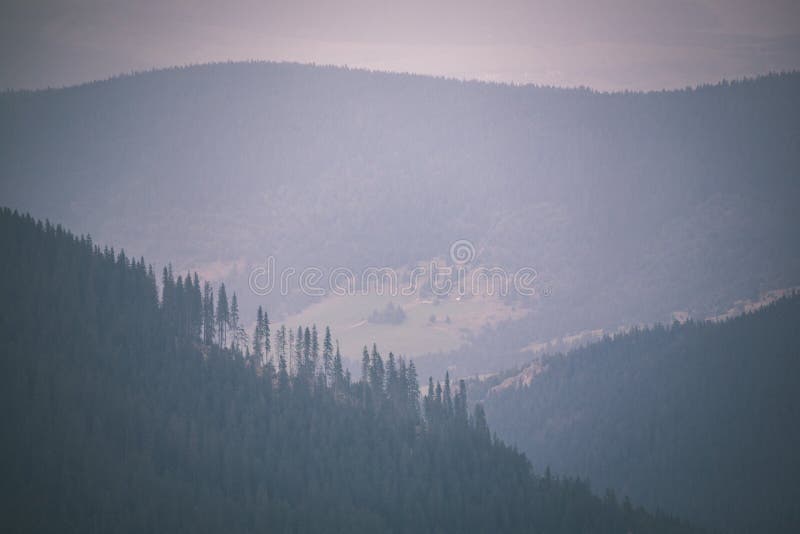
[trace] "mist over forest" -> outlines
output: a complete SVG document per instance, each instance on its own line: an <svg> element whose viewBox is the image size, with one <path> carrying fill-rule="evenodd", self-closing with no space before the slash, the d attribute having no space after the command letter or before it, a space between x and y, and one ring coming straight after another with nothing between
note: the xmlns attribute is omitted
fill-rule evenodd
<svg viewBox="0 0 800 534"><path fill-rule="evenodd" d="M358 273L369 267L402 269L447 256L452 243L463 238L475 246L471 266L535 269L534 296L509 291L494 318L471 311L426 347L401 347L415 356L466 349L446 357L447 364L461 375L497 371L526 360L525 347L584 332L672 320L676 311L699 319L726 312L736 301L800 284L800 250L796 239L800 125L797 101L800 78L793 73L677 91L606 94L588 90L502 85L294 64L252 63L211 65L149 72L60 90L4 93L0 98L0 192L6 203L149 259L160 267L172 262L176 272L195 270L237 289L245 306L268 305L281 317L291 317L324 297L306 295L293 283L290 294L255 295L247 286L249 274L273 256L277 269L317 267L327 273L340 266ZM361 340L378 341L368 326L352 333ZM312 318L329 323L342 313L336 308ZM356 361L361 342L349 344L345 356ZM360 313L353 323L387 304L382 301ZM475 342L482 343L481 355L467 356Z"/></svg>
<svg viewBox="0 0 800 534"><path fill-rule="evenodd" d="M800 72L790 69L670 90L614 91L483 81L355 68L262 60L213 62L147 70L58 88L0 91L0 401L0 531L11 532L683 533L798 532L800 338ZM775 57L787 57L783 33L770 37ZM742 37L713 37L720 49Z"/></svg>

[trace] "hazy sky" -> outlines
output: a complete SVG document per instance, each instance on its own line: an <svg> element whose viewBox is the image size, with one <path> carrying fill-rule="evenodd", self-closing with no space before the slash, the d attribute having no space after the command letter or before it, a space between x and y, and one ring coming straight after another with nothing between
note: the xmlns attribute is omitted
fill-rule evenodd
<svg viewBox="0 0 800 534"><path fill-rule="evenodd" d="M312 62L490 80L573 86L586 85L600 89L650 89L679 87L800 67L800 0L677 0L671 1L633 0L555 1L485 0L396 0L294 1L256 0L0 0L0 88L31 88L68 85L134 70L211 61L254 59Z"/></svg>

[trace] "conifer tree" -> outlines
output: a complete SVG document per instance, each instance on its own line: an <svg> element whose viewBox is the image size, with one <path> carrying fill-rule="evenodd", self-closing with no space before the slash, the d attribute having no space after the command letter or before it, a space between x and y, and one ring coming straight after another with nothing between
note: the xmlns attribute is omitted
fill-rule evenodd
<svg viewBox="0 0 800 534"><path fill-rule="evenodd" d="M212 345L215 338L215 325L214 298L213 289L210 283L207 280L204 285L203 304L203 340L206 345Z"/></svg>
<svg viewBox="0 0 800 534"><path fill-rule="evenodd" d="M286 341L287 343L286 330L285 325L281 325L281 328L276 331L275 338L275 349L277 356L278 361L282 358L286 361Z"/></svg>
<svg viewBox="0 0 800 534"><path fill-rule="evenodd" d="M344 378L343 373L343 364L338 341L337 339L335 355L333 361L333 384L336 391L340 392L343 386L343 382Z"/></svg>
<svg viewBox="0 0 800 534"><path fill-rule="evenodd" d="M318 334L316 324L313 324L312 327L310 339L310 362L311 374L315 374L318 370L319 366L319 347Z"/></svg>
<svg viewBox="0 0 800 534"><path fill-rule="evenodd" d="M259 306L257 312L256 325L254 329L252 346L253 345L252 357L255 362L261 362L263 357L263 330L262 326L263 318L263 310L261 306Z"/></svg>
<svg viewBox="0 0 800 534"><path fill-rule="evenodd" d="M453 407L450 382L449 371L446 372L446 373L442 399L445 417L450 418L453 414Z"/></svg>
<svg viewBox="0 0 800 534"><path fill-rule="evenodd" d="M298 326L298 328L295 339L295 370L295 376L299 376L303 373L304 357L303 359L304 349L304 342L303 331L302 327Z"/></svg>
<svg viewBox="0 0 800 534"><path fill-rule="evenodd" d="M407 366L405 360L401 355L397 359L396 381L395 390L396 405L400 407L403 410L407 411L408 401L407 370Z"/></svg>
<svg viewBox="0 0 800 534"><path fill-rule="evenodd" d="M434 415L435 408L434 407L435 398L434 400L435 391L432 377L429 377L428 387L428 391L423 400L425 419L430 426L435 416Z"/></svg>
<svg viewBox="0 0 800 534"><path fill-rule="evenodd" d="M267 311L265 309L263 313L262 324L262 333L264 352L264 356L266 360L270 359L271 348L270 331L270 323Z"/></svg>
<svg viewBox="0 0 800 534"><path fill-rule="evenodd" d="M398 381L398 376L396 364L393 352L389 352L386 365L386 380L385 389L390 402L396 405L399 397L397 389Z"/></svg>
<svg viewBox="0 0 800 534"><path fill-rule="evenodd" d="M194 289L190 272L188 272L183 280L182 297L182 318L181 325L182 335L187 338L191 339L193 334L193 321Z"/></svg>
<svg viewBox="0 0 800 534"><path fill-rule="evenodd" d="M312 347L311 338L311 334L310 329L306 327L303 333L302 358L302 362L301 367L305 373L303 374L313 375L313 368L311 362L311 351Z"/></svg>
<svg viewBox="0 0 800 534"><path fill-rule="evenodd" d="M192 335L195 340L200 341L202 340L203 310L203 305L201 289L199 278L197 273L195 272L193 276L193 290L192 299L193 303L192 308Z"/></svg>
<svg viewBox="0 0 800 534"><path fill-rule="evenodd" d="M409 363L406 372L407 398L412 416L416 419L419 414L419 402L420 392L418 380L418 376L415 365L413 361L409 361Z"/></svg>
<svg viewBox="0 0 800 534"><path fill-rule="evenodd" d="M361 379L361 387L362 395L361 399L362 405L366 408L370 407L371 404L370 399L371 399L370 390L372 379L372 369L369 352L367 346L365 345L362 352L362 361L361 370L362 374Z"/></svg>
<svg viewBox="0 0 800 534"><path fill-rule="evenodd" d="M171 328L174 328L175 324L175 283L172 271L172 266L170 265L163 268L162 279L162 299L161 306L164 316L165 323Z"/></svg>
<svg viewBox="0 0 800 534"><path fill-rule="evenodd" d="M373 343L371 358L370 375L370 384L373 390L380 393L384 392L385 373L383 361L375 343Z"/></svg>
<svg viewBox="0 0 800 534"><path fill-rule="evenodd" d="M185 333L183 324L185 307L184 298L184 287L182 275L178 275L177 279L175 280L173 289L174 309L174 314L173 319L174 323L174 331L177 336L183 337Z"/></svg>
<svg viewBox="0 0 800 534"><path fill-rule="evenodd" d="M147 301L151 306L157 306L158 302L158 294L155 274L153 270L152 265L148 265L147 274L147 292L146 290L148 296Z"/></svg>
<svg viewBox="0 0 800 534"><path fill-rule="evenodd" d="M239 319L239 312L238 301L236 293L234 292L231 299L229 320L228 323L230 329L232 340L232 347L237 353L240 349L240 341L241 337Z"/></svg>
<svg viewBox="0 0 800 534"><path fill-rule="evenodd" d="M368 349L366 345L364 345L362 353L362 362L361 369L362 373L361 378L364 384L370 384L370 357Z"/></svg>
<svg viewBox="0 0 800 534"><path fill-rule="evenodd" d="M296 368L295 361L295 337L293 329L289 329L288 344L288 352L287 356L288 366L288 372L289 376L293 376L293 374Z"/></svg>
<svg viewBox="0 0 800 534"><path fill-rule="evenodd" d="M326 327L323 342L323 371L329 384L334 384L333 363L333 347L330 329L327 325Z"/></svg>
<svg viewBox="0 0 800 534"><path fill-rule="evenodd" d="M222 347L226 347L229 318L229 306L224 283L220 285L217 301L217 326L218 344Z"/></svg>

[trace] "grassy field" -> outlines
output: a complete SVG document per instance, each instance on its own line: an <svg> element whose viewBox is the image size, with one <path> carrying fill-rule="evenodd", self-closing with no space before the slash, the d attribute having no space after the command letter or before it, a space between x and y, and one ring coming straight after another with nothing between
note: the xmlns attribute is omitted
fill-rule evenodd
<svg viewBox="0 0 800 534"><path fill-rule="evenodd" d="M392 351L398 355L411 356L423 353L450 350L459 347L470 332L476 332L485 325L490 325L502 320L521 317L524 311L510 307L495 297L480 296L440 300L424 299L417 296L394 296L371 294L358 294L345 296L330 296L282 322L288 327L315 324L322 330L325 325L329 325L335 338L339 340L343 355L351 360L359 360L362 346L377 343L382 352ZM406 315L405 321L400 324L375 324L368 322L367 318L373 311L383 309L389 302L402 307ZM435 321L430 320L435 315Z"/></svg>

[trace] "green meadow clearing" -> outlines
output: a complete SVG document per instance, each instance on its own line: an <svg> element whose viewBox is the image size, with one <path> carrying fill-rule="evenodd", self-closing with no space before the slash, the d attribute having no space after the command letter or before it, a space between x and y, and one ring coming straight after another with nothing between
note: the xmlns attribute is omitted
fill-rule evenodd
<svg viewBox="0 0 800 534"><path fill-rule="evenodd" d="M338 296L329 296L283 321L287 328L315 324L321 329L326 325L330 326L334 337L339 340L342 353L349 360L359 360L362 347L377 342L382 351L408 356L455 349L465 342L470 334L503 320L521 317L526 311L506 305L499 297L481 296L451 297L440 300L417 296L365 294L358 293L354 295ZM376 324L368 322L368 318L373 311L382 310L390 302L403 308L406 318L401 324Z"/></svg>

